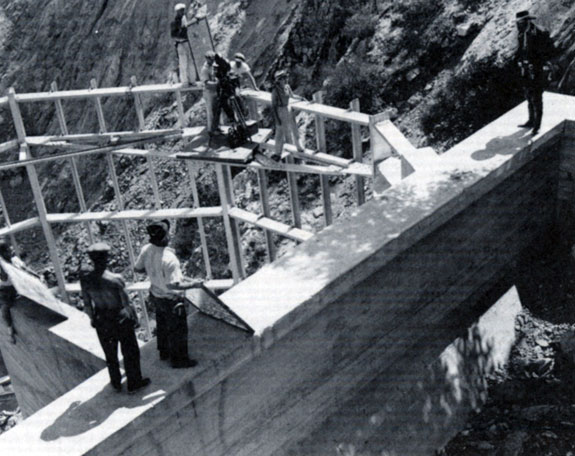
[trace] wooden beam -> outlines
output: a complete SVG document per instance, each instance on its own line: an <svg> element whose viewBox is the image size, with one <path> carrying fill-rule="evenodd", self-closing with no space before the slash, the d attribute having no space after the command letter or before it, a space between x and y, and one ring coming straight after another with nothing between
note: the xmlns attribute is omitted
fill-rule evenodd
<svg viewBox="0 0 575 456"><path fill-rule="evenodd" d="M363 154L361 138L361 127L356 124L351 124L352 136L353 159L358 163L363 164ZM355 177L357 199L358 205L363 205L365 202L365 187L364 189L365 182L364 178L360 176ZM360 103L358 98L352 100L350 104L350 110L357 112L360 112Z"/></svg>
<svg viewBox="0 0 575 456"><path fill-rule="evenodd" d="M46 218L47 213L36 170L33 165L27 165L26 168L34 198L40 224L42 228L58 284L58 287L62 295L63 300L68 301L68 297L65 288L65 281L56 246L56 242L49 223ZM8 96L11 113L21 147L21 153L25 156L29 156L29 151L26 142L26 134L23 121L16 97L15 89L10 87Z"/></svg>
<svg viewBox="0 0 575 456"><path fill-rule="evenodd" d="M290 197L290 204L292 215L293 224L298 228L301 228L301 217L300 206L296 176L292 172L288 171L287 174L288 186ZM290 154L286 159L288 165L294 165L294 159Z"/></svg>
<svg viewBox="0 0 575 456"><path fill-rule="evenodd" d="M0 228L0 236L10 235L11 236L16 233L40 226L40 221L38 217L33 217L28 219L8 225L4 228Z"/></svg>
<svg viewBox="0 0 575 456"><path fill-rule="evenodd" d="M271 231L275 233L300 242L304 242L313 237L313 233L283 223L275 220L252 213L236 207L230 209L229 215L233 218L260 228Z"/></svg>
<svg viewBox="0 0 575 456"><path fill-rule="evenodd" d="M230 209L230 205L228 201L227 194L225 187L226 185L223 167L220 163L215 165L221 204L223 215L223 219L230 262L230 267L234 281L234 283L238 283L242 278L241 273L242 268L240 262L240 258L238 250L240 247L240 241L236 234L232 229L229 213Z"/></svg>
<svg viewBox="0 0 575 456"><path fill-rule="evenodd" d="M212 278L212 272L207 241L203 219L202 217L198 217L197 221L204 262L206 272L206 276L208 279ZM196 178L198 170L194 162L188 160L186 163L191 184L191 188L194 205L194 207L198 209L201 207Z"/></svg>
<svg viewBox="0 0 575 456"><path fill-rule="evenodd" d="M71 167L73 181L77 197L81 212L86 212L87 208L79 174L77 163L75 157L69 157L69 163ZM69 133L65 116L61 100L57 99L54 101L59 125L62 135L68 135ZM83 225L87 232L90 243L94 243L94 237L89 223L87 222ZM58 89L56 81L51 82L51 91L57 91Z"/></svg>
<svg viewBox="0 0 575 456"><path fill-rule="evenodd" d="M246 275L244 266L245 262L241 242L241 234L238 222L234 219L230 219L230 223L233 236L236 241L237 249L237 257L241 275L244 279ZM226 199L230 208L236 207L235 199L232 175L231 172L231 166L223 165L222 169L223 169L224 180L225 184L224 189L226 193Z"/></svg>
<svg viewBox="0 0 575 456"><path fill-rule="evenodd" d="M267 172L262 169L258 169L257 172L258 180L258 184L260 192L260 200L262 212L265 218L271 218L271 210L269 202ZM273 238L273 234L268 230L264 230L264 233L266 241L266 247L268 262L273 262L276 256L276 250Z"/></svg>
<svg viewBox="0 0 575 456"><path fill-rule="evenodd" d="M2 210L3 217L5 221L5 226L6 232L9 236L12 244L17 254L21 254L20 249L17 243L14 235L15 231L13 231L14 225L11 224L11 220L9 216L8 208L5 201L1 188L0 189L0 207ZM2 234L2 229L0 229L0 237Z"/></svg>
<svg viewBox="0 0 575 456"><path fill-rule="evenodd" d="M153 160L152 156L147 156L146 159L150 181L154 198L154 202L156 209L161 209L161 200ZM138 131L142 131L145 130L145 119L142 101L138 93L133 93L134 103L138 121ZM133 75L131 78L131 85L134 89L137 85L137 78Z"/></svg>
<svg viewBox="0 0 575 456"><path fill-rule="evenodd" d="M221 207L204 207L202 208L179 208L152 210L131 210L109 211L74 213L56 213L48 214L47 218L50 223L75 223L89 221L117 221L140 220L159 220L167 218L172 219L215 217L221 217L223 214Z"/></svg>
<svg viewBox="0 0 575 456"><path fill-rule="evenodd" d="M369 126L369 120L370 116L366 114L347 110L326 105L291 99L290 106L294 109L313 114L318 114L325 118L347 122L365 126ZM240 92L247 98L256 100L261 103L267 105L271 105L271 93L262 91L255 91L251 89L244 89Z"/></svg>
<svg viewBox="0 0 575 456"><path fill-rule="evenodd" d="M227 279L217 279L215 280L207 280L204 284L206 287L214 291L219 290L226 290L230 288L234 285L233 280ZM150 281L141 281L139 282L128 283L126 286L127 291L136 292L147 292L150 287ZM80 282L75 283L67 283L66 288L69 293L81 293Z"/></svg>
<svg viewBox="0 0 575 456"><path fill-rule="evenodd" d="M179 124L180 128L184 128L185 126L185 113L182 95L180 90L178 90L174 93L176 94L177 107Z"/></svg>
<svg viewBox="0 0 575 456"><path fill-rule="evenodd" d="M148 94L171 93L178 91L191 92L195 92L203 90L203 85L184 86L180 83L176 84L165 84L143 85L133 89L129 86L86 89L81 89L52 92L22 93L17 95L17 102L22 103L52 101L55 99L79 99L109 97L129 96L134 92L140 94Z"/></svg>
<svg viewBox="0 0 575 456"><path fill-rule="evenodd" d="M333 215L331 203L331 190L328 176L322 175L321 174L320 179L322 199L324 215L325 226L330 226L333 222ZM314 115L316 131L316 142L317 150L321 153L327 154L327 146L325 132L325 121L319 114ZM316 103L322 103L323 99L323 94L321 91L314 94L313 98Z"/></svg>
<svg viewBox="0 0 575 456"><path fill-rule="evenodd" d="M8 152L19 148L19 144L18 140L10 140L8 141L0 144L0 153Z"/></svg>

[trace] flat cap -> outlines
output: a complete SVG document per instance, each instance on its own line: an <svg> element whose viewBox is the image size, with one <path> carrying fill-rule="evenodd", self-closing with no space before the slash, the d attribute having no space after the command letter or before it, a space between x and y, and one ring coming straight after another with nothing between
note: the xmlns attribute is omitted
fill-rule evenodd
<svg viewBox="0 0 575 456"><path fill-rule="evenodd" d="M187 8L185 7L187 6L183 3L177 3L174 7L174 11L178 11L179 10Z"/></svg>
<svg viewBox="0 0 575 456"><path fill-rule="evenodd" d="M111 248L110 247L107 243L103 242L97 242L87 247L87 252L88 254L93 253L100 253L109 252Z"/></svg>
<svg viewBox="0 0 575 456"><path fill-rule="evenodd" d="M279 70L274 73L274 79L279 79L283 77L287 78L288 74L289 73L285 70Z"/></svg>
<svg viewBox="0 0 575 456"><path fill-rule="evenodd" d="M519 22L525 20L531 19L535 19L536 17L531 15L528 10L524 10L516 13L516 21Z"/></svg>

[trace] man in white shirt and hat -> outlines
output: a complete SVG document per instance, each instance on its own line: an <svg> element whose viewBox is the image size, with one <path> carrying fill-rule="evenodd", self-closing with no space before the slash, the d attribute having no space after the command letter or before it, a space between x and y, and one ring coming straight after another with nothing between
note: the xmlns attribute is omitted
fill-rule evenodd
<svg viewBox="0 0 575 456"><path fill-rule="evenodd" d="M183 3L179 3L174 6L175 17L171 24L171 36L174 41L178 58L180 82L185 85L191 85L197 78L197 70L194 63L191 46L188 39L187 27L190 25L186 17L186 5Z"/></svg>

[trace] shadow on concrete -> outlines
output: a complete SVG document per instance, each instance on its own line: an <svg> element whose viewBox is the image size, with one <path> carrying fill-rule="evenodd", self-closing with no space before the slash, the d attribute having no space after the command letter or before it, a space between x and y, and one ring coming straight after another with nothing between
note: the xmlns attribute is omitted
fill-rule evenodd
<svg viewBox="0 0 575 456"><path fill-rule="evenodd" d="M526 147L532 139L532 136L529 129L522 129L510 135L506 136L500 136L492 139L486 144L484 148L473 152L470 156L475 160L480 161L489 159L497 155L510 155Z"/></svg>
<svg viewBox="0 0 575 456"><path fill-rule="evenodd" d="M108 383L102 390L95 394L92 398L85 402L77 401L72 402L66 411L61 415L50 425L43 430L41 434L41 439L45 441L52 441L64 437L76 436L84 433L98 426L109 418L117 409L139 407L157 399L158 394L153 387L153 384L146 390L132 396L125 393L116 393Z"/></svg>

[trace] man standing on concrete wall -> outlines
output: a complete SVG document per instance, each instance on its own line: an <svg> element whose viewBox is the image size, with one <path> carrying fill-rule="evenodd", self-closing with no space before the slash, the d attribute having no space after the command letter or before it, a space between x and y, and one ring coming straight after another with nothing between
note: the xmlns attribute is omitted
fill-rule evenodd
<svg viewBox="0 0 575 456"><path fill-rule="evenodd" d="M151 283L150 292L150 302L154 305L156 313L156 328L157 346L161 360L170 360L172 367L177 368L184 368L193 367L198 363L188 356L188 335L187 318L183 290L201 286L202 281L185 278L182 273L180 263L173 250L168 247L170 225L168 219L151 223L147 228L150 242L143 247L135 265L136 272L146 272Z"/></svg>
<svg viewBox="0 0 575 456"><path fill-rule="evenodd" d="M197 70L194 63L191 46L188 39L187 28L189 26L185 13L186 7L184 3L179 3L174 6L175 12L175 17L171 24L171 36L174 41L178 58L180 82L185 85L190 85L195 81L194 76L195 75L197 79Z"/></svg>
<svg viewBox="0 0 575 456"><path fill-rule="evenodd" d="M528 103L529 116L528 121L519 127L532 128L532 135L539 133L543 111L543 92L547 85L551 69L549 61L554 51L554 46L548 32L535 25L533 21L534 17L527 10L516 13L516 22L518 30L518 40L517 61L519 66L524 93Z"/></svg>
<svg viewBox="0 0 575 456"><path fill-rule="evenodd" d="M86 312L90 317L92 325L95 329L104 352L112 386L116 391L121 392L121 376L118 357L118 343L122 351L127 379L127 392L132 393L150 384L150 379L142 377L140 365L140 353L135 331L138 319L135 309L131 306L129 300L122 277L107 270L108 257L110 248L107 244L100 242L92 245L88 248L87 253L93 263L93 270L88 272L82 271L80 280L82 295Z"/></svg>

